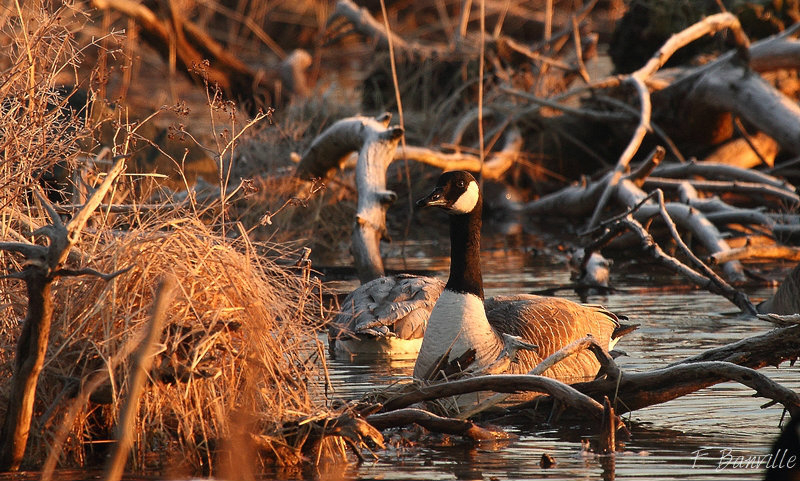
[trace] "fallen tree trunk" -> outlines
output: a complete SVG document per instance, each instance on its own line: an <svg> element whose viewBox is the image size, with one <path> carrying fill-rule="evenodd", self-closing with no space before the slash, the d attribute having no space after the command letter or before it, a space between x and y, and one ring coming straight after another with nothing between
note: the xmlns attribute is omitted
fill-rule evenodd
<svg viewBox="0 0 800 481"><path fill-rule="evenodd" d="M757 395L772 400L768 405L780 403L793 415L800 415L800 395L752 369L727 362L714 361L690 362L642 373L623 373L619 381L599 380L584 384L574 385L575 388L596 400L607 396L611 398L619 414L666 402L721 382L736 381L755 390Z"/></svg>
<svg viewBox="0 0 800 481"><path fill-rule="evenodd" d="M701 353L671 364L668 367L680 364L711 361L721 361L728 362L754 369L758 369L768 366L777 366L786 361L794 362L800 355L800 325L791 327L774 329L766 333L746 338L717 348L709 349Z"/></svg>
<svg viewBox="0 0 800 481"><path fill-rule="evenodd" d="M697 108L699 106L727 111L745 120L774 139L784 148L796 154L800 154L800 105L770 85L759 75L752 72L745 66L731 61L716 63L713 68L704 69L698 74L692 74L672 84L667 91L662 93Z"/></svg>

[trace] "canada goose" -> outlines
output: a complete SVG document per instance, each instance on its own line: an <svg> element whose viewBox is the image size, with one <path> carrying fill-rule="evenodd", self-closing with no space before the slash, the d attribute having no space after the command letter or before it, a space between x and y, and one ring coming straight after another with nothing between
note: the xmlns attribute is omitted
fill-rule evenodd
<svg viewBox="0 0 800 481"><path fill-rule="evenodd" d="M487 300L485 304L480 263L480 253L482 202L479 186L471 174L461 171L442 173L432 193L417 202L418 206L436 206L450 214L451 261L449 278L430 315L421 347L414 368L414 377L425 378L448 352L447 363L459 357L470 349L475 349L475 360L469 369L476 370L492 365L504 348L508 335L517 336L525 342L539 346L537 351L527 350L519 351L518 362L509 366L505 372L522 373L529 371L545 358L571 342L591 334L600 345L607 350L612 348L623 329L616 315L601 307L581 305L565 299L529 295L503 296ZM593 354L587 351L583 351L555 365L544 374L568 382L594 377L598 373L599 364Z"/></svg>

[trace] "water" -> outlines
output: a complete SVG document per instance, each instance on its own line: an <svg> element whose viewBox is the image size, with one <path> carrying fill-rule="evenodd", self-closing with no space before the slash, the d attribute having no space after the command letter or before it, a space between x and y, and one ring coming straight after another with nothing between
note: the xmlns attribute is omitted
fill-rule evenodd
<svg viewBox="0 0 800 481"><path fill-rule="evenodd" d="M767 400L751 397L754 391L736 383L723 383L675 400L624 415L632 437L612 460L583 450L580 431L554 429L548 426L506 427L519 437L507 442L475 446L453 437L452 445L394 448L379 452L377 460L311 476L319 479L382 480L596 479L700 480L763 479L763 469L734 467L735 459L767 454L779 430L782 407L759 408ZM612 272L612 284L625 291L591 298L587 302L602 304L641 326L617 345L628 354L616 361L623 370L632 372L655 369L704 350L771 330L767 323L739 317L737 309L724 298L702 291L671 289L644 290L664 284L676 286L683 281L670 276L657 266L625 266ZM531 291L569 283L565 256L553 251L541 256L529 248L497 248L484 253L484 281L487 296ZM376 388L410 375L414 361L329 361L335 398L354 399ZM798 370L785 363L780 369L766 368L760 371L793 390L800 389ZM440 276L446 276L447 262L438 251L430 257L410 261L414 268L441 269ZM546 470L538 466L543 452L553 456L558 464ZM753 299L768 297L770 289L749 293ZM558 295L580 301L573 291L561 291ZM416 246L405 250L413 256L427 250Z"/></svg>

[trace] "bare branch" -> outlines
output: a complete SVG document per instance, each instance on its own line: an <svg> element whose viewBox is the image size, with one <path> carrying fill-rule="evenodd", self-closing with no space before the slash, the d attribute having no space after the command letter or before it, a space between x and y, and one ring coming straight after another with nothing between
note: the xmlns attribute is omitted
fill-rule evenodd
<svg viewBox="0 0 800 481"><path fill-rule="evenodd" d="M468 393L482 391L490 391L514 393L528 391L535 391L548 393L565 405L597 419L602 415L602 405L595 401L581 394L571 387L556 380L541 376L496 374L440 383L421 387L414 391L390 400L385 403L383 410L385 412L406 407L419 402Z"/></svg>
<svg viewBox="0 0 800 481"><path fill-rule="evenodd" d="M412 424L417 424L431 431L465 436L476 441L507 439L510 435L502 430L485 428L469 421L438 416L422 409L406 408L368 416L366 420L377 429L385 429Z"/></svg>
<svg viewBox="0 0 800 481"><path fill-rule="evenodd" d="M134 266L130 266L123 269L107 274L100 272L90 268L85 268L76 270L70 269L58 269L52 274L55 276L74 277L87 275L97 277L105 281L109 281L122 274L131 270Z"/></svg>

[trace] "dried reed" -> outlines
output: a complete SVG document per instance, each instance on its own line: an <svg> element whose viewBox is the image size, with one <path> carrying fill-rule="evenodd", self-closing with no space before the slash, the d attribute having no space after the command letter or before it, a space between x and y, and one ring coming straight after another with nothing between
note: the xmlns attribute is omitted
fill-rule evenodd
<svg viewBox="0 0 800 481"><path fill-rule="evenodd" d="M102 229L82 240L82 245L96 246L89 253L92 267L103 272L128 267L132 269L109 283L64 278L56 288L57 302L51 346L41 384L48 387L40 395L41 405L51 411L51 419L60 419L66 406L51 406L67 390L75 390L76 384L97 372L113 372L74 422L65 446L66 457L76 463L89 458L96 444L110 439L110 432L127 391L128 354L146 326L158 279L167 273L177 279L178 294L167 312L163 336L138 413L134 469L161 469L177 453L195 470L214 468L218 444L232 435L232 420L245 413L257 432L273 433L285 422L314 409L313 385L317 382L317 352L314 319L319 319L317 296L308 280L255 253L255 247L244 241L229 242L194 218L160 218L122 235ZM31 456L48 454L50 433L46 430L36 438Z"/></svg>
<svg viewBox="0 0 800 481"><path fill-rule="evenodd" d="M302 270L283 261L292 254L286 245L272 243L267 250L250 242L243 229L227 217L224 230L215 218L202 217L202 210L133 210L127 214L110 215L101 208L91 220L68 261L68 268L90 267L102 272L131 268L110 282L80 277L62 277L54 283L55 308L48 351L38 386L34 418L24 466L37 469L46 458L49 466L91 466L101 462L112 439L119 411L129 392L130 355L136 348L148 321L158 280L167 273L176 279L178 292L166 313L164 330L136 415L131 470L161 469L185 462L190 472L217 472L220 459L232 458L240 433L256 434L286 449L264 454L262 461L297 462L304 440L281 428L286 422L326 410L316 389L325 383L317 369L323 354L316 336L320 315L319 287ZM0 10L0 36L10 52L0 60L0 232L3 241L33 242L33 231L47 223L43 211L31 192L52 186L45 182L57 167L68 173L82 170L102 177L102 163L86 162L94 154L90 139L97 126L90 110L75 109L57 82L68 71L76 85L88 88L89 98L97 97L91 81L94 71L78 73L82 50L73 34L87 18L68 1L55 8L45 1L13 2L12 8ZM17 281L0 277L0 370L0 417L4 416L16 342L27 301L24 285ZM137 125L118 110L110 149L113 154L128 155ZM17 256L0 251L4 274L24 269ZM219 158L231 158L232 143L224 146ZM119 202L122 185L107 202Z"/></svg>

